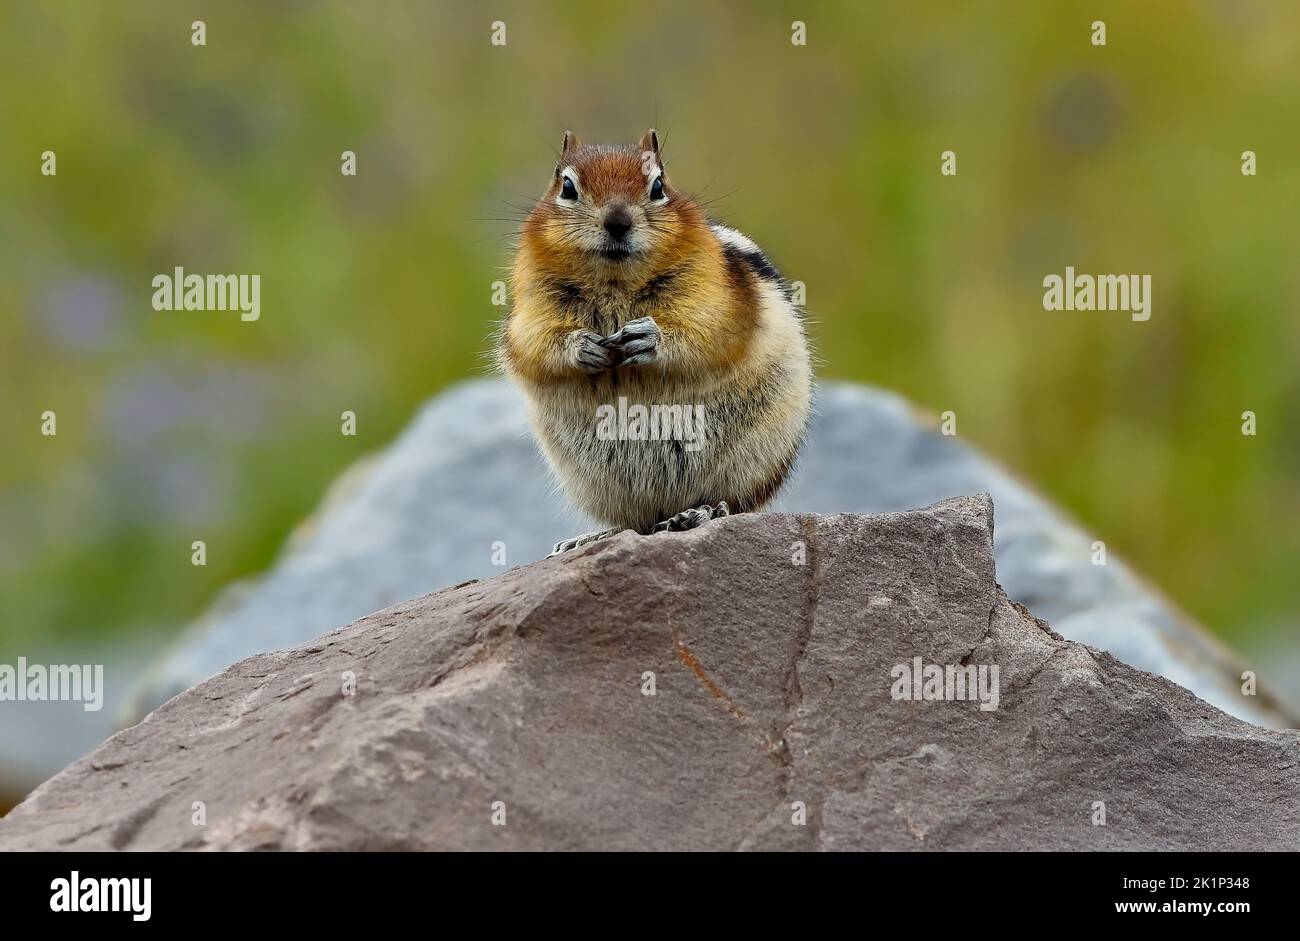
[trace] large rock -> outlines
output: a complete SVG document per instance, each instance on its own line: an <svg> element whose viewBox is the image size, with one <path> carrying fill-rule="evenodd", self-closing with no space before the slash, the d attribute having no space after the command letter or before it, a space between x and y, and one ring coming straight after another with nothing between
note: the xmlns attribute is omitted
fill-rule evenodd
<svg viewBox="0 0 1300 941"><path fill-rule="evenodd" d="M1266 731L1231 717L1175 685L1059 635L1005 597L995 581L991 502L970 497L907 513L873 516L741 515L714 522L692 533L640 537L627 533L575 552L399 604L294 649L254 656L179 696L46 783L0 824L0 849L292 848L297 849L901 849L1294 849L1300 842L1300 732ZM919 657L926 664L999 667L997 709L969 701L896 699L894 672ZM193 824L198 801L205 804L206 825Z"/></svg>
<svg viewBox="0 0 1300 941"><path fill-rule="evenodd" d="M254 653L296 644L378 608L464 580L498 575L501 551L510 565L542 559L556 540L599 527L575 513L554 486L530 435L518 391L502 381L482 380L456 386L431 402L388 450L344 475L319 513L296 533L278 564L262 580L233 586L159 666L143 688L134 718L183 689ZM960 493L990 492L1000 507L996 550L1000 577L1010 597L1049 619L1063 635L1108 650L1131 665L1169 678L1230 713L1254 722L1281 727L1296 724L1293 715L1269 697L1267 668L1260 696L1241 696L1241 668L1220 645L1131 572L1112 552L1106 565L1093 565L1093 539L1035 493L961 440L939 434L934 422L891 393L855 384L833 383L819 387L814 425L795 474L776 509L804 513L876 513L924 506Z"/></svg>

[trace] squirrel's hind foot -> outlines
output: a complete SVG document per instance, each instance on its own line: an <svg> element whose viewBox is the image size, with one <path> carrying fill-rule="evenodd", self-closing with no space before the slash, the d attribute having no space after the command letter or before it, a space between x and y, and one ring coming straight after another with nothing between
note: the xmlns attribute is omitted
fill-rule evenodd
<svg viewBox="0 0 1300 941"><path fill-rule="evenodd" d="M584 534L574 538L557 542L554 546L548 558L619 533L620 529L616 528Z"/></svg>
<svg viewBox="0 0 1300 941"><path fill-rule="evenodd" d="M720 502L714 506L704 505L699 507L686 509L676 514L671 518L655 524L650 531L651 534L662 532L682 532L697 528L710 520L730 516L730 510L726 502ZM618 527L606 530L588 533L555 544L548 558L617 534L623 530Z"/></svg>
<svg viewBox="0 0 1300 941"><path fill-rule="evenodd" d="M710 520L724 517L730 515L730 510L726 502L720 502L715 506L704 505L696 508L689 508L677 513L672 518L656 523L650 533L687 531L698 527Z"/></svg>

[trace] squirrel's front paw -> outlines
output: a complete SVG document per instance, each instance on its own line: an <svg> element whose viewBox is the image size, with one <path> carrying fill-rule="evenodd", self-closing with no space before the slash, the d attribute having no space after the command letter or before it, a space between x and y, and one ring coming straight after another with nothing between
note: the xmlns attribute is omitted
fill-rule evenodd
<svg viewBox="0 0 1300 941"><path fill-rule="evenodd" d="M613 367L618 361L618 354L605 346L605 339L590 331L577 331L570 337L570 354L576 366L589 373L595 374Z"/></svg>
<svg viewBox="0 0 1300 941"><path fill-rule="evenodd" d="M658 357L658 348L663 334L652 317L645 317L627 322L619 331L600 341L602 346L614 353L616 365L644 365L652 362Z"/></svg>

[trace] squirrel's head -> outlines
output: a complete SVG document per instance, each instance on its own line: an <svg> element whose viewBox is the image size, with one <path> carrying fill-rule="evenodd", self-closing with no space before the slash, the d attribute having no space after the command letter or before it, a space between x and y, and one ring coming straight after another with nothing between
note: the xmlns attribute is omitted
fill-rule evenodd
<svg viewBox="0 0 1300 941"><path fill-rule="evenodd" d="M683 252L697 228L706 224L698 206L670 185L661 162L657 133L651 128L636 146L582 145L571 132L566 132L550 185L531 213L523 235L527 249L567 268L586 269L607 278L618 278L621 274L670 262L672 255Z"/></svg>

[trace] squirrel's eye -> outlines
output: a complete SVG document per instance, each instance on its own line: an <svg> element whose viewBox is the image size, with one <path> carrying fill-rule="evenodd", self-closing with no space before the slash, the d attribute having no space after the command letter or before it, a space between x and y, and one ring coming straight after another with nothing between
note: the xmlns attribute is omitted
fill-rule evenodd
<svg viewBox="0 0 1300 941"><path fill-rule="evenodd" d="M568 200L576 200L578 196L575 184L571 178L565 177L563 181L561 192L561 197Z"/></svg>
<svg viewBox="0 0 1300 941"><path fill-rule="evenodd" d="M655 178L650 190L650 199L657 200L664 198L664 189L661 175Z"/></svg>

